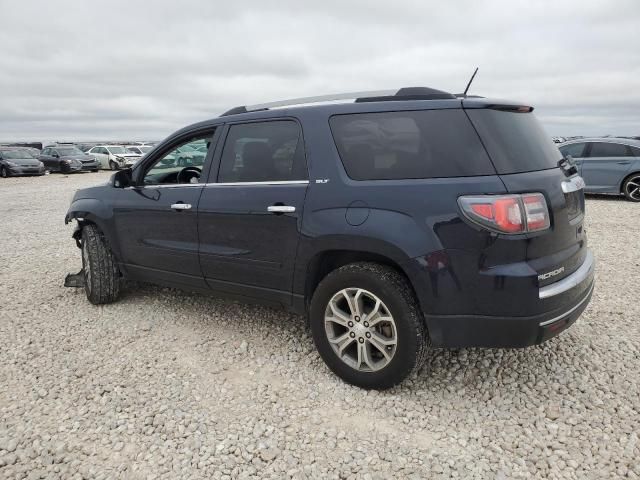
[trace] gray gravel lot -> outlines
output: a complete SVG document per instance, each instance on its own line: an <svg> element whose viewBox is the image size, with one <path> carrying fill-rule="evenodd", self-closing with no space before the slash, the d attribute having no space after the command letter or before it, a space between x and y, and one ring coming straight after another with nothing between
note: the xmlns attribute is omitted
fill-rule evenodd
<svg viewBox="0 0 640 480"><path fill-rule="evenodd" d="M397 388L383 393L363 391L340 382L322 363L301 318L273 310L149 286L128 287L119 303L102 307L91 306L82 292L61 287L65 273L79 270L80 258L63 218L74 189L107 180L108 173L6 179L0 185L0 478L341 478L640 478L640 304L637 283L640 262L640 205L614 199L589 197L587 231L598 262L596 291L588 309L572 329L542 346L521 350L464 350L432 352L423 371Z"/></svg>

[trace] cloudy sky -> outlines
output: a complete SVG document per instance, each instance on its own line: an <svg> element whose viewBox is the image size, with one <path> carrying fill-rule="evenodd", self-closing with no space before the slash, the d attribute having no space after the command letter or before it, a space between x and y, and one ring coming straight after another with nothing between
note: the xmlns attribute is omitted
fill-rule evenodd
<svg viewBox="0 0 640 480"><path fill-rule="evenodd" d="M429 86L453 92L462 91L475 66L481 67L470 93L516 99L532 104L551 135L598 134L640 135L640 0L492 1L354 1L342 0L226 1L156 0L68 1L0 0L0 140L104 139L109 138L160 139L184 125L216 116L231 106L337 92L388 89L406 86Z"/></svg>

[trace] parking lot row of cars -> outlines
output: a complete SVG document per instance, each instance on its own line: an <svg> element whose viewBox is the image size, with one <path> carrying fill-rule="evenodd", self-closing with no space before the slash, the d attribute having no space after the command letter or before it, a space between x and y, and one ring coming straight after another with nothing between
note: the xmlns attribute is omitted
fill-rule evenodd
<svg viewBox="0 0 640 480"><path fill-rule="evenodd" d="M139 143L127 145L58 143L45 146L41 150L35 147L10 145L0 146L0 176L4 178L17 175L43 175L49 172L71 173L85 171L97 171L101 169L117 170L131 167L154 147L152 143Z"/></svg>
<svg viewBox="0 0 640 480"><path fill-rule="evenodd" d="M140 159L154 148L154 144L141 142L127 145L72 143L60 143L46 146L41 150L33 147L21 146L0 146L0 176L5 177L17 175L43 175L48 172L71 173L85 171L96 171L103 169L116 170L133 167ZM570 157L586 183L585 191L589 193L623 194L629 201L640 202L640 137L613 137L609 136L596 138L576 137L557 137L553 138L564 157ZM183 145L164 157L162 163L163 168L198 166L203 164L206 153L206 145Z"/></svg>

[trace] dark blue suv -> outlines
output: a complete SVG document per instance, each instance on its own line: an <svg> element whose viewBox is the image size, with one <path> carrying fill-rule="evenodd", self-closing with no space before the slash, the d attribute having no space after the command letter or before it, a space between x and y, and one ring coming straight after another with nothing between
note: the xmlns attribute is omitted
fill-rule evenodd
<svg viewBox="0 0 640 480"><path fill-rule="evenodd" d="M97 305L116 301L123 278L265 303L308 315L315 344L328 367L347 382L366 388L386 388L398 383L420 365L430 347L521 347L541 343L570 326L586 307L593 292L594 263L584 232L584 184L570 159L564 159L526 104L459 96L428 88L407 88L392 92L324 97L236 108L215 119L189 126L168 137L132 169L117 172L110 183L77 191L65 219L78 221L74 236L82 252L82 271L67 278L67 285L84 286L89 301ZM178 151L200 152L192 164L177 163Z"/></svg>

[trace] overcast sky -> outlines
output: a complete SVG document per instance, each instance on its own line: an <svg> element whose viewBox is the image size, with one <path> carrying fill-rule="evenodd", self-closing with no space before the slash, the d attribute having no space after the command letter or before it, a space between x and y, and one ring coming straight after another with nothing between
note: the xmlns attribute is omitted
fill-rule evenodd
<svg viewBox="0 0 640 480"><path fill-rule="evenodd" d="M365 1L329 0L253 1L62 1L0 0L0 140L106 139L111 138L160 139L186 124L216 116L231 106L339 92L386 89L408 86L429 86L457 93L462 91L475 66L481 68L469 93L515 99L534 105L550 135L605 134L640 135L640 0L505 1Z"/></svg>

